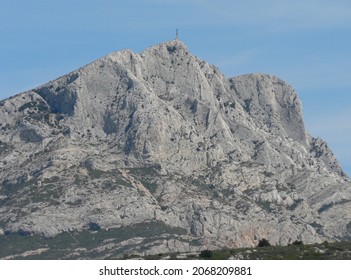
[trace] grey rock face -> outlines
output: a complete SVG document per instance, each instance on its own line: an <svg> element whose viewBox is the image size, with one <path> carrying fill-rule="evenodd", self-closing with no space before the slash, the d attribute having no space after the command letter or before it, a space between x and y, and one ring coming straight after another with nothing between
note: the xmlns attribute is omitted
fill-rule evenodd
<svg viewBox="0 0 351 280"><path fill-rule="evenodd" d="M37 133L34 129L25 129L20 131L20 139L25 142L40 142L42 141L42 137L38 134Z"/></svg>
<svg viewBox="0 0 351 280"><path fill-rule="evenodd" d="M278 78L265 75L256 74L254 75L251 74L234 78L230 80L232 88L238 97L240 98L241 104L259 127L281 135L285 135L297 142L307 145L307 137L302 117L301 103L293 89L283 81Z"/></svg>
<svg viewBox="0 0 351 280"><path fill-rule="evenodd" d="M285 244L297 240L307 243L350 238L351 206L351 183L325 142L308 134L304 127L301 103L292 87L277 77L263 74L251 74L228 79L215 67L190 54L186 46L181 41L170 41L150 48L138 54L128 50L113 53L67 75L31 91L25 92L0 102L0 183L0 228L13 233L21 231L36 235L56 236L64 232L87 232L93 222L104 231L139 225L152 225L156 233L147 238L143 229L139 234L100 249L108 256L114 247L115 254L198 250L202 248L253 246L262 238L268 239L271 244Z"/></svg>

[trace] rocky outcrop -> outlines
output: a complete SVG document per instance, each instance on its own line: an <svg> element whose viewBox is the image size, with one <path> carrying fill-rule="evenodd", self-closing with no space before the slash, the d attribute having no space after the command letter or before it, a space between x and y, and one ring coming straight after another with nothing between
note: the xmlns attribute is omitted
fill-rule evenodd
<svg viewBox="0 0 351 280"><path fill-rule="evenodd" d="M307 243L350 238L351 206L351 184L325 142L308 134L304 126L300 100L291 86L273 75L251 74L228 79L215 67L190 54L185 44L177 40L156 45L138 54L128 50L113 53L52 82L2 101L0 105L0 183L0 228L11 234L22 232L44 236L60 236L66 232L88 233L92 224L98 225L100 233L134 226L134 235L114 240L115 255L126 253L181 251L209 248L255 246L262 237L268 239L271 244L286 244L297 239ZM146 236L148 225L153 225L154 235ZM112 253L105 248L106 256Z"/></svg>

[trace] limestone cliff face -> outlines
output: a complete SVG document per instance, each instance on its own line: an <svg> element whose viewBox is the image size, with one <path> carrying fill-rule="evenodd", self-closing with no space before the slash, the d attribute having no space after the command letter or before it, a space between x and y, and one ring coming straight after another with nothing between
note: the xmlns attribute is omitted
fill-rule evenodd
<svg viewBox="0 0 351 280"><path fill-rule="evenodd" d="M130 242L114 242L120 253L144 251L150 253L176 250L183 251L211 247L253 246L262 238L268 238L272 244L285 244L298 239L307 242L349 238L351 217L351 185L326 143L309 135L305 130L300 100L291 86L277 77L263 74L251 74L228 79L215 67L193 56L181 41L170 41L152 47L138 54L128 50L113 53L52 82L2 101L0 105L0 231L9 233L22 232L53 237L67 231L85 232L93 222L103 230L151 224L156 228L167 228L147 239L141 229L138 243L130 236Z"/></svg>

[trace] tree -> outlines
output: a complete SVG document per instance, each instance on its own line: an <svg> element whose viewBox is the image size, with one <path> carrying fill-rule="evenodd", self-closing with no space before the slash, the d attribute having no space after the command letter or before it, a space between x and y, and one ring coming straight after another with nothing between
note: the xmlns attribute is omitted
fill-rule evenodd
<svg viewBox="0 0 351 280"><path fill-rule="evenodd" d="M205 258L208 259L212 258L213 254L214 253L210 250L203 250L202 252L201 250L200 256L201 258Z"/></svg>
<svg viewBox="0 0 351 280"><path fill-rule="evenodd" d="M266 247L271 246L268 240L264 238L260 240L259 239L258 246L259 247Z"/></svg>

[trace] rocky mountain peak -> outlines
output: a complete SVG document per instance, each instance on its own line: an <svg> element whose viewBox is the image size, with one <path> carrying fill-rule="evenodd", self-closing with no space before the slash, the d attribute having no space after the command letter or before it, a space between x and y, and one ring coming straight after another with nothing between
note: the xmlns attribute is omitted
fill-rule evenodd
<svg viewBox="0 0 351 280"><path fill-rule="evenodd" d="M262 237L268 239L271 244L284 244L301 239L304 243L350 238L351 185L335 157L323 140L310 136L304 126L301 103L295 90L287 83L275 76L264 74L249 74L228 79L215 67L191 54L185 44L177 39L150 47L139 54L129 50L114 52L66 75L37 88L4 100L0 104L0 232L11 234L25 233L58 238L64 234L85 234L94 228L105 234L112 229L120 237L125 228L134 234L113 241L109 248L115 248L114 255L139 251L144 247L151 253L173 250L188 251L212 247L254 246Z"/></svg>
<svg viewBox="0 0 351 280"><path fill-rule="evenodd" d="M163 53L166 57L170 54L177 55L181 55L185 54L185 55L189 54L188 49L188 48L185 43L180 40L172 40L170 41L166 41L166 42L155 45L147 49L141 53L141 56L145 55L146 56L152 54L156 54L161 57Z"/></svg>

